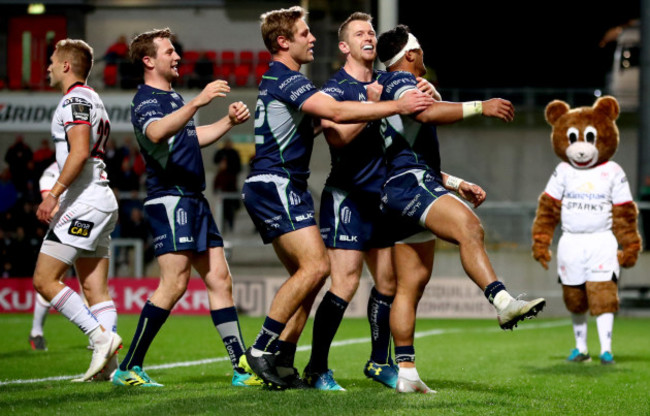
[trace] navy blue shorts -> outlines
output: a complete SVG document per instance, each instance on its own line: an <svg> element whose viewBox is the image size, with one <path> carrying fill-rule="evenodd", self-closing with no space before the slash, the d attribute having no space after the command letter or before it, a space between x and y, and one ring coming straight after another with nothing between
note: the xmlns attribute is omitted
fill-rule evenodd
<svg viewBox="0 0 650 416"><path fill-rule="evenodd" d="M298 187L287 178L269 174L251 176L246 180L242 190L242 196L243 202L253 222L261 236L264 244L270 243L277 237L296 230L316 225L313 199L309 191Z"/></svg>
<svg viewBox="0 0 650 416"><path fill-rule="evenodd" d="M393 242L387 232L386 221L380 209L381 197L379 193L356 191L349 192L326 186L321 195L320 216L319 214L320 231L326 247L331 248L365 251L374 248L383 248L392 246Z"/></svg>
<svg viewBox="0 0 650 416"><path fill-rule="evenodd" d="M205 252L211 247L223 247L223 240L215 222L207 200L203 196L197 197L186 197L169 195L155 198L145 201L144 209L153 238L154 250L156 256L171 252L189 250L199 252Z"/></svg>
<svg viewBox="0 0 650 416"><path fill-rule="evenodd" d="M389 178L384 185L381 209L389 219L391 229L390 234L394 241L399 241L426 230L424 221L427 210L438 198L449 193L437 178L428 170L413 169Z"/></svg>

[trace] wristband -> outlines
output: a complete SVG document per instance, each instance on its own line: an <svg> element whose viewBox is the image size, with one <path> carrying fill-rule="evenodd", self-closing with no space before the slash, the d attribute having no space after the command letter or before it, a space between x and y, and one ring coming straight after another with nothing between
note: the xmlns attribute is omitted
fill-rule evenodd
<svg viewBox="0 0 650 416"><path fill-rule="evenodd" d="M460 185L463 181L463 179L454 176L448 175L446 180L445 183L445 187L453 189L454 191L458 191Z"/></svg>
<svg viewBox="0 0 650 416"><path fill-rule="evenodd" d="M482 102L480 101L473 101L469 102L464 102L462 103L463 113L463 119L468 118L477 115L482 115Z"/></svg>
<svg viewBox="0 0 650 416"><path fill-rule="evenodd" d="M64 189L66 189L69 187L63 184L57 180L56 183L57 184L61 185Z"/></svg>
<svg viewBox="0 0 650 416"><path fill-rule="evenodd" d="M54 199L58 199L60 195L60 194L58 195L51 191L50 190L49 195L51 195Z"/></svg>

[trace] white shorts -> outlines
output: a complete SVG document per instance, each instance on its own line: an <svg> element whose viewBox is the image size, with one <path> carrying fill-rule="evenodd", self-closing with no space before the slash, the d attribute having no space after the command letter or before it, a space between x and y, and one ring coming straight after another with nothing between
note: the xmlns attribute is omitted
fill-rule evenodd
<svg viewBox="0 0 650 416"><path fill-rule="evenodd" d="M93 252L99 247L109 247L110 243L110 235L114 229L117 223L118 215L117 210L104 212L81 202L75 201L69 206L63 205L52 221L52 224L45 239L56 242L79 249Z"/></svg>
<svg viewBox="0 0 650 416"><path fill-rule="evenodd" d="M557 251L558 274L563 285L580 286L586 282L603 282L612 280L613 274L618 278L620 271L617 255L618 245L616 238L611 231L597 233L577 234L563 233L559 241Z"/></svg>

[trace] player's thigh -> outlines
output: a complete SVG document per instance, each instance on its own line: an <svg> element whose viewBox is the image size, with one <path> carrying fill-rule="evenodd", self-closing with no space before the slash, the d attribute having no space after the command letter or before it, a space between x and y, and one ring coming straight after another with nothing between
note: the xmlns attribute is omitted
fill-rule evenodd
<svg viewBox="0 0 650 416"><path fill-rule="evenodd" d="M313 225L308 227L302 228L282 235L273 240L273 246L276 253L289 272L293 274L300 269L307 269L320 274L329 274L330 270L330 264L324 244L317 226Z"/></svg>
<svg viewBox="0 0 650 416"><path fill-rule="evenodd" d="M480 221L473 211L456 197L450 194L441 197L432 204L429 209L426 218L426 227L439 237L445 240L455 242L459 242L469 238L483 238L483 229Z"/></svg>

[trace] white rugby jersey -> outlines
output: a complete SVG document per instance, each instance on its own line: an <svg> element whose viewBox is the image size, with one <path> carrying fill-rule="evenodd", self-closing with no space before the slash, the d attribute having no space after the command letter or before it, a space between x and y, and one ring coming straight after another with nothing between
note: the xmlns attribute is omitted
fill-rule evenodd
<svg viewBox="0 0 650 416"><path fill-rule="evenodd" d="M562 162L557 166L546 187L545 193L554 199L562 201L561 218L563 231L571 233L591 233L611 230L612 222L612 205L619 205L632 201L631 191L624 170L612 160L590 169L576 169L566 162Z"/></svg>
<svg viewBox="0 0 650 416"><path fill-rule="evenodd" d="M110 122L104 105L97 93L89 87L80 83L75 83L63 97L58 105L53 117L51 128L53 141L55 145L56 159L59 169L62 169L69 154L69 146L67 140L67 130L79 124L85 124L91 127L90 147L91 153L79 175L61 196L61 204L65 200L70 203L75 199L103 211L111 211L117 209L117 202L113 193L109 186L109 182L105 171L104 154L104 149L110 133Z"/></svg>
<svg viewBox="0 0 650 416"><path fill-rule="evenodd" d="M46 192L50 192L54 185L57 180L60 173L58 165L56 162L52 162L44 171L39 179L39 188L41 193Z"/></svg>

